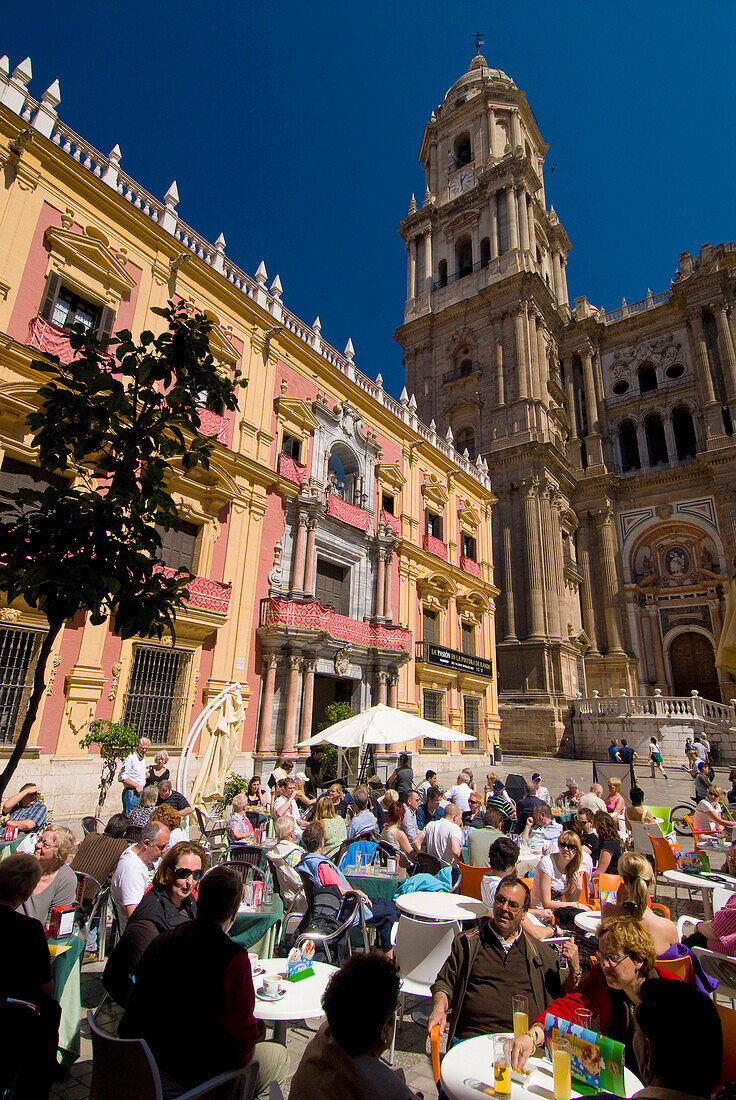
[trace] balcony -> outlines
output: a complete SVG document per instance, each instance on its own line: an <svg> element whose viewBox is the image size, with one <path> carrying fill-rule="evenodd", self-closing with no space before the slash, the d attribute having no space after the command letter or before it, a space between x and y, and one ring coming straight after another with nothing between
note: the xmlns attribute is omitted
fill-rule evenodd
<svg viewBox="0 0 736 1100"><path fill-rule="evenodd" d="M401 526L399 518L395 516L391 513L383 509L380 514L380 521L391 530L394 535L400 536L401 530Z"/></svg>
<svg viewBox="0 0 736 1100"><path fill-rule="evenodd" d="M260 607L259 627L275 627L295 631L306 631L318 634L326 634L333 639L346 642L369 649L383 649L411 651L412 637L409 631L402 627L383 624L371 624L338 614L330 607L313 600L299 600L278 597L262 599Z"/></svg>
<svg viewBox="0 0 736 1100"><path fill-rule="evenodd" d="M448 559L447 547L441 540L429 534L423 535L423 549L447 562Z"/></svg>
<svg viewBox="0 0 736 1100"><path fill-rule="evenodd" d="M296 484L300 484L306 477L306 465L302 465L285 453L281 452L278 457L278 471L279 475Z"/></svg>
<svg viewBox="0 0 736 1100"><path fill-rule="evenodd" d="M218 442L228 446L229 440L229 423L227 418L203 407L198 407L197 411L199 415L200 421L199 433L203 436L211 438L216 438Z"/></svg>
<svg viewBox="0 0 736 1100"><path fill-rule="evenodd" d="M188 604L193 608L214 612L221 615L227 614L233 586L196 575L188 587L189 591ZM172 568L162 566L161 571L168 577L173 577L177 571Z"/></svg>
<svg viewBox="0 0 736 1100"><path fill-rule="evenodd" d="M361 508L349 503L333 493L327 493L327 514L364 531L368 529L370 516L368 512Z"/></svg>
<svg viewBox="0 0 736 1100"><path fill-rule="evenodd" d="M425 641L416 641L415 646L415 662L435 665L453 671L487 679L493 679L493 662L477 656L453 650L433 642Z"/></svg>
<svg viewBox="0 0 736 1100"><path fill-rule="evenodd" d="M28 346L37 349L46 354L56 356L62 364L66 365L73 361L80 354L72 349L69 340L69 333L64 329L39 316L30 320Z"/></svg>
<svg viewBox="0 0 736 1100"><path fill-rule="evenodd" d="M461 569L465 572L479 578L481 577L481 568L480 563L471 558L461 555L460 560Z"/></svg>
<svg viewBox="0 0 736 1100"><path fill-rule="evenodd" d="M443 384L451 383L464 378L470 378L475 375L482 376L482 365L477 361L472 363L470 369L458 367L444 373L442 380Z"/></svg>

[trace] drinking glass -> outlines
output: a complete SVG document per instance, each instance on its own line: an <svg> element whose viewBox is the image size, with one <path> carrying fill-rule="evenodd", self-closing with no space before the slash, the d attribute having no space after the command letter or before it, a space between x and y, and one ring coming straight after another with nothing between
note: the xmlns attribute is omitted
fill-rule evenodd
<svg viewBox="0 0 736 1100"><path fill-rule="evenodd" d="M517 1039L521 1036L527 1033L529 1027L528 1018L528 997L525 995L515 995L512 999L513 1025L514 1038Z"/></svg>
<svg viewBox="0 0 736 1100"><path fill-rule="evenodd" d="M243 893L243 899L246 906L252 907L254 902L254 883L250 881L244 884Z"/></svg>
<svg viewBox="0 0 736 1100"><path fill-rule="evenodd" d="M591 1029L592 1021L592 1011L581 1009L576 1012L577 1018L577 1022L580 1026L589 1030Z"/></svg>
<svg viewBox="0 0 736 1100"><path fill-rule="evenodd" d="M559 1037L553 1044L553 1088L554 1100L571 1100L571 1043L566 1037Z"/></svg>
<svg viewBox="0 0 736 1100"><path fill-rule="evenodd" d="M509 1038L501 1036L495 1036L493 1040L494 1062L494 1088L496 1096L510 1096L511 1088L511 1071L510 1064L511 1042Z"/></svg>

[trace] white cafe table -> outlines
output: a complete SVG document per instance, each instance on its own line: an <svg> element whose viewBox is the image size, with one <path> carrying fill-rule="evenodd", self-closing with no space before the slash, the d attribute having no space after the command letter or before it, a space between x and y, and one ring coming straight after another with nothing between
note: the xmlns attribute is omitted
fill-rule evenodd
<svg viewBox="0 0 736 1100"><path fill-rule="evenodd" d="M597 933L602 917L600 911L583 911L577 913L574 919L575 926L582 931L588 933Z"/></svg>
<svg viewBox="0 0 736 1100"><path fill-rule="evenodd" d="M728 889L725 880L728 876L718 876L724 879L723 882L712 879L705 873L697 875L689 874L683 871L675 870L667 870L662 873L662 877L669 883L675 886L677 895L677 886L684 887L690 890L701 890L702 896L705 920L709 920L713 917L712 904L712 893L717 888ZM736 892L736 880L734 880L733 891Z"/></svg>
<svg viewBox="0 0 736 1100"><path fill-rule="evenodd" d="M450 1100L478 1100L484 1094L464 1083L473 1079L484 1083L493 1090L493 1036L480 1036L459 1043L451 1048L442 1059L440 1077L442 1087ZM544 1058L534 1057L528 1059L526 1066L534 1071L524 1086L512 1079L509 1100L528 1100L529 1096L553 1100L553 1080L551 1063ZM642 1087L634 1074L625 1068L624 1077L626 1096L630 1097ZM583 1095L574 1088L574 1081L570 1096L577 1097Z"/></svg>
<svg viewBox="0 0 736 1100"><path fill-rule="evenodd" d="M324 1014L321 1004L321 999L330 978L339 969L326 963L312 962L314 974L297 982L284 981L285 995L278 1000L271 1001L256 996L254 1015L256 1019L274 1023L274 1040L286 1044L287 1021L298 1021L320 1017ZM255 990L261 989L265 977L277 975L283 976L286 972L287 962L286 958L267 958L259 961L259 966L265 970L263 974L254 975L253 979Z"/></svg>
<svg viewBox="0 0 736 1100"><path fill-rule="evenodd" d="M474 920L489 913L488 905L479 899L452 893L418 892L401 895L395 898L395 904L400 911L413 917L430 921L455 920L461 922Z"/></svg>

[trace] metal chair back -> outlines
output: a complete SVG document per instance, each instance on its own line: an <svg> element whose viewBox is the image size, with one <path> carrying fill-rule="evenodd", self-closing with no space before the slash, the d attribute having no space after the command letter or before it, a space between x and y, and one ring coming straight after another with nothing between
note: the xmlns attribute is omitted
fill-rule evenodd
<svg viewBox="0 0 736 1100"><path fill-rule="evenodd" d="M347 946L347 953L351 954L350 933L355 926L357 913L365 952L369 949L363 901L354 894L341 895L336 887L318 885L308 873L298 870L304 886L307 908L299 927L299 935L296 941L297 946L307 939L311 939L322 946L329 963L333 963L343 945ZM324 927L332 925L328 932Z"/></svg>
<svg viewBox="0 0 736 1100"><path fill-rule="evenodd" d="M106 824L100 819L94 816L84 816L81 821L82 828L84 835L93 832L103 832Z"/></svg>
<svg viewBox="0 0 736 1100"><path fill-rule="evenodd" d="M29 1087L38 1090L39 1084L33 1063L34 1055L40 1038L41 1016L37 1007L30 1002L15 998L0 998L0 1033L3 1037L3 1056L0 1060L0 1097L4 1100L24 1100Z"/></svg>
<svg viewBox="0 0 736 1100"><path fill-rule="evenodd" d="M264 864L266 849L262 846L247 844L233 844L228 849L224 862L230 864L235 864L250 865L256 867L262 868Z"/></svg>

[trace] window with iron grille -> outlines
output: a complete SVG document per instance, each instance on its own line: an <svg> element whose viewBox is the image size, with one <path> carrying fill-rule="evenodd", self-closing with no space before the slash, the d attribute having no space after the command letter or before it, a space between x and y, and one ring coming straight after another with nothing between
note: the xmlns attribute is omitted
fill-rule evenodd
<svg viewBox="0 0 736 1100"><path fill-rule="evenodd" d="M441 725L445 725L445 693L440 691L424 689L422 693L423 699L423 716L425 720L437 723ZM438 751L445 751L447 747L446 743L426 736L423 740L423 748Z"/></svg>
<svg viewBox="0 0 736 1100"><path fill-rule="evenodd" d="M471 747L477 750L480 739L481 727L481 698L470 696L463 696L464 722L464 733L469 736L476 738L477 744Z"/></svg>
<svg viewBox="0 0 736 1100"><path fill-rule="evenodd" d="M0 628L0 744L13 744L18 724L29 694L39 648L45 632L13 626Z"/></svg>
<svg viewBox="0 0 736 1100"><path fill-rule="evenodd" d="M135 725L138 735L147 737L155 744L180 744L187 701L192 652L187 650L173 649L160 646L135 645L133 651L133 662L124 702L123 722Z"/></svg>

